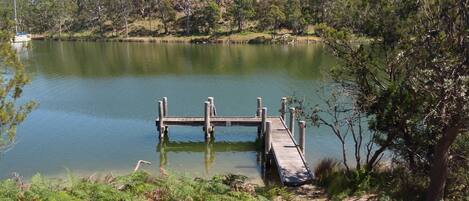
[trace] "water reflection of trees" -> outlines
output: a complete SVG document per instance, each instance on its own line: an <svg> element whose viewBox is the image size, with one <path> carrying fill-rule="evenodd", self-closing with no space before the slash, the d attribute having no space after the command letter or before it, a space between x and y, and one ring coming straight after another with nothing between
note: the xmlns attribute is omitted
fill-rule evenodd
<svg viewBox="0 0 469 201"><path fill-rule="evenodd" d="M35 42L33 53L37 53L34 58L34 65L38 65L39 73L68 76L93 77L107 77L125 75L162 75L201 74L253 74L261 72L272 72L272 70L278 70L300 78L315 78L319 76L322 68L329 68L334 64L333 59L325 53L321 45L311 46L263 46L241 45L188 45L166 44L122 43L76 42Z"/></svg>
<svg viewBox="0 0 469 201"><path fill-rule="evenodd" d="M169 160L167 155L169 151L170 152L178 153L181 152L189 152L193 153L204 152L204 160L205 170L208 174L216 158L216 152L257 152L257 156L260 153L258 148L254 142L216 142L212 141L202 142L173 142L166 140L164 140L157 144L157 150L160 155L160 168L164 168ZM260 160L257 161L260 162Z"/></svg>
<svg viewBox="0 0 469 201"><path fill-rule="evenodd" d="M275 166L267 168L265 164L265 156L262 152L262 147L260 147L258 143L254 142L228 142L224 141L220 142L211 141L199 142L170 142L168 138L159 142L157 146L157 152L159 152L160 165L160 169L163 168L164 169L170 159L168 157L168 152L179 153L183 152L196 153L204 153L204 170L206 174L209 174L211 168L216 160L224 160L216 158L217 153L226 152L230 152L234 153L241 152L256 152L256 159L258 167L261 171L261 175L265 182L270 183L278 183L279 179L276 173ZM225 160L220 162L226 162Z"/></svg>

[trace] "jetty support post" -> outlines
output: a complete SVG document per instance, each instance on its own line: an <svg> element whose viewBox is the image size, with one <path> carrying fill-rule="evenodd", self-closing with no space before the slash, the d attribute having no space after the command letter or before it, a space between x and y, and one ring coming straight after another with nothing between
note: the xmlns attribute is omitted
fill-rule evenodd
<svg viewBox="0 0 469 201"><path fill-rule="evenodd" d="M300 144L299 144L301 152L302 152L303 156L305 155L305 143L306 125L305 121L300 121L299 124L299 133L300 137L299 138Z"/></svg>
<svg viewBox="0 0 469 201"><path fill-rule="evenodd" d="M216 112L216 106L215 108L214 98L212 97L208 97L208 101L210 104L210 116L212 116L212 117L217 115Z"/></svg>
<svg viewBox="0 0 469 201"><path fill-rule="evenodd" d="M205 104L204 115L204 127L205 137L207 140L210 139L211 135L211 130L212 132L210 120L211 112L210 108L210 103L209 101L205 101L204 106Z"/></svg>
<svg viewBox="0 0 469 201"><path fill-rule="evenodd" d="M163 101L158 101L158 108L159 122L158 126L159 136L160 140L164 139L165 132L166 128L164 124L164 112Z"/></svg>
<svg viewBox="0 0 469 201"><path fill-rule="evenodd" d="M269 154L271 150L271 137L272 139L271 134L272 134L271 125L271 121L267 121L266 124L266 130L264 139L265 141L265 154L268 155L269 155Z"/></svg>
<svg viewBox="0 0 469 201"><path fill-rule="evenodd" d="M262 113L262 99L261 97L257 97L257 106L256 113L256 117L260 117Z"/></svg>
<svg viewBox="0 0 469 201"><path fill-rule="evenodd" d="M168 99L167 97L163 97L163 116L166 117L168 116ZM167 134L169 130L168 126L165 126L165 133Z"/></svg>
<svg viewBox="0 0 469 201"><path fill-rule="evenodd" d="M208 101L210 104L210 117L213 117L217 115L216 113L216 109L214 99L214 97L208 97ZM212 125L211 128L210 132L213 133L215 129L214 125L213 127Z"/></svg>
<svg viewBox="0 0 469 201"><path fill-rule="evenodd" d="M294 135L294 123L296 116L295 117L295 112L296 112L294 107L290 107L289 110L290 114L289 125L289 129L292 135L293 137Z"/></svg>
<svg viewBox="0 0 469 201"><path fill-rule="evenodd" d="M168 101L167 97L163 97L163 110L164 108L163 112L163 116L166 117L168 116Z"/></svg>
<svg viewBox="0 0 469 201"><path fill-rule="evenodd" d="M263 137L265 137L266 128L267 112L267 108L265 107L263 107L261 111L261 116L262 120L261 125L261 131L259 136L258 136L260 140Z"/></svg>
<svg viewBox="0 0 469 201"><path fill-rule="evenodd" d="M256 116L257 118L261 117L262 113L262 99L261 97L257 97L257 103L256 112ZM261 135L262 130L262 126L258 126L257 131L258 135L258 139L261 139L259 138L262 134Z"/></svg>
<svg viewBox="0 0 469 201"><path fill-rule="evenodd" d="M281 107L280 111L282 119L285 121L286 119L287 105L286 107L287 103L287 99L286 97L282 97L281 102Z"/></svg>

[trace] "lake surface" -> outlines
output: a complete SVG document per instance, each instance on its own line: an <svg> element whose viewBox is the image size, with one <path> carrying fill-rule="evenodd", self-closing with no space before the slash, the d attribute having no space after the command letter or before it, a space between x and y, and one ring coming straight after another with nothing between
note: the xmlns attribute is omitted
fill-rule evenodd
<svg viewBox="0 0 469 201"><path fill-rule="evenodd" d="M269 108L269 114L278 113L281 96L305 97L312 105L317 101L316 90L327 81L325 74L336 64L332 56L327 53L321 44L305 46L235 45L203 45L95 42L60 42L34 41L31 49L21 52L21 57L32 76L32 83L25 88L24 99L35 99L40 105L19 128L15 147L0 155L0 177L5 178L16 172L27 178L37 173L50 176L61 176L69 170L75 175L90 175L96 172L101 173L125 174L130 173L138 160L146 160L153 163L144 170L157 174L161 168L180 173L202 176L231 172L247 175L254 179L261 177L261 167L259 163L259 154L254 143L257 129L237 127L216 128L214 144L205 145L202 127L171 127L169 144L159 145L154 120L157 115L156 100L168 96L170 115L203 115L203 101L213 95L219 115L255 115L257 96L263 97L264 105ZM339 157L340 150L337 141L327 128L307 127L306 158L312 168L323 157Z"/></svg>

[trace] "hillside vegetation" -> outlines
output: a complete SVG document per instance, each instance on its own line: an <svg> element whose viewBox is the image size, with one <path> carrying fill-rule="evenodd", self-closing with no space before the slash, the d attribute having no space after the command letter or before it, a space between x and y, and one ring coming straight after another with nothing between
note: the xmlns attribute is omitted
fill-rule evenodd
<svg viewBox="0 0 469 201"><path fill-rule="evenodd" d="M341 26L344 20L336 20L345 17L341 10L346 4L338 0L332 1L310 0L264 0L260 1L248 0L40 0L36 1L22 0L17 0L18 14L18 23L20 30L48 37L67 39L103 39L118 38L132 41L191 42L245 42L260 43L277 42L281 43L304 42L311 42L319 40L313 26L320 23L326 23L336 26ZM3 4L13 17L13 6L11 1L4 1Z"/></svg>

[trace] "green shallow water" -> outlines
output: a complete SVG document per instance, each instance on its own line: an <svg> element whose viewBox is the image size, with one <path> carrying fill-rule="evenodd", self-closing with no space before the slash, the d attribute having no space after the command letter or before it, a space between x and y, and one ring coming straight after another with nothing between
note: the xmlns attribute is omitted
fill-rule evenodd
<svg viewBox="0 0 469 201"><path fill-rule="evenodd" d="M24 99L35 99L40 105L19 128L15 147L0 155L0 177L5 178L16 172L27 178L38 172L49 176L60 176L69 169L76 174L90 175L95 172L122 174L131 172L137 160L146 160L153 163L143 169L156 174L162 167L167 170L201 176L232 172L247 175L253 178L261 178L260 157L255 145L256 129L237 127L216 128L216 141L207 147L201 127L171 127L169 143L162 152L156 133L154 119L156 115L156 99L166 96L169 100L169 114L174 115L203 115L203 103L209 95L214 97L219 115L255 115L256 97L261 96L271 115L277 113L281 97L293 95L304 97L314 103L317 99L315 93L319 86L327 82L325 76L331 67L336 65L332 56L327 53L321 44L305 46L201 45L158 44L142 43L60 42L34 41L31 49L22 51L20 55L32 77L32 83L25 88ZM306 157L312 168L322 157L339 157L339 147L335 138L324 128L308 128Z"/></svg>

